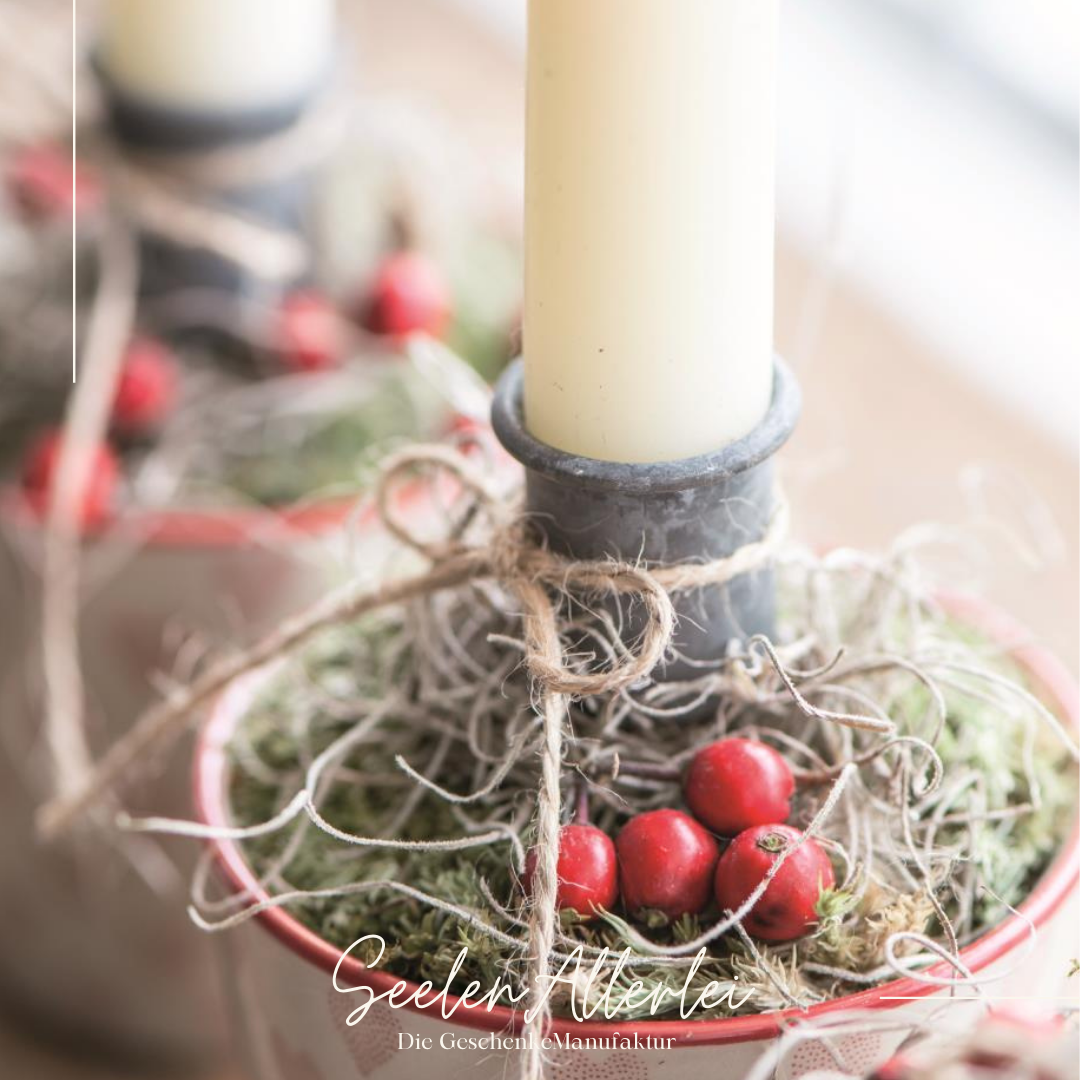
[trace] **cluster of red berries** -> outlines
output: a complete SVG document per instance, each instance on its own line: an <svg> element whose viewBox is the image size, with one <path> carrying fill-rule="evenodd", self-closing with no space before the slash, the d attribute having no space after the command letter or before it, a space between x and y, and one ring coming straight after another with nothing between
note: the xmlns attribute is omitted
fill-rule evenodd
<svg viewBox="0 0 1080 1080"><path fill-rule="evenodd" d="M128 344L123 357L110 416L110 433L120 445L151 438L173 409L179 392L179 370L170 350L157 339L137 336ZM111 517L121 474L119 455L110 443L103 443L93 448L87 477L78 507L78 520L85 530L100 528ZM48 428L32 443L24 460L22 475L23 490L28 502L42 516L46 511L59 465L63 436L61 429Z"/></svg>
<svg viewBox="0 0 1080 1080"><path fill-rule="evenodd" d="M331 370L341 365L347 352L351 327L354 322L369 333L395 343L419 332L437 338L444 336L451 321L453 309L450 290L437 264L419 251L399 251L386 258L378 268L366 293L349 318L344 317L336 305L323 294L314 290L299 290L285 297L277 312L274 330L274 351L287 371L307 373Z"/></svg>
<svg viewBox="0 0 1080 1080"><path fill-rule="evenodd" d="M384 260L349 320L342 317L337 307L323 294L315 290L300 290L285 297L275 315L273 328L274 348L286 370L308 372L330 370L341 363L347 348L347 326L354 321L369 333L397 340L418 332L443 337L452 318L451 292L437 264L419 251L397 251ZM95 172L84 163L73 162L69 153L56 144L26 146L12 156L5 171L6 188L14 205L31 221L42 223L70 218L76 213L91 213L101 207L105 195Z"/></svg>
<svg viewBox="0 0 1080 1080"><path fill-rule="evenodd" d="M660 809L636 815L623 828L615 841L593 825L574 823L562 829L558 859L557 906L589 919L600 910L612 910L621 896L625 911L633 917L656 910L671 920L703 912L713 899L722 911L736 911L765 880L782 854L787 856L741 924L751 934L770 943L792 940L809 932L817 921L816 909L822 893L836 884L831 863L822 846L785 823L796 784L791 770L784 758L769 746L744 738L727 738L704 747L695 755L683 779L684 798L693 815L674 809ZM526 862L525 887L529 889L537 860L533 851ZM728 842L723 850L715 833Z"/></svg>
<svg viewBox="0 0 1080 1080"><path fill-rule="evenodd" d="M382 264L358 314L366 330L395 340L417 331L439 336L444 332L451 316L450 294L434 264L416 252L395 253ZM150 440L175 408L180 392L180 368L170 349L158 339L142 336L133 339L125 350L110 419L110 434L121 447ZM287 294L272 317L272 351L285 371L298 374L324 372L341 366L348 350L347 322L328 298L312 289ZM112 516L121 472L119 458L112 445L103 443L93 449L88 479L84 487L78 513L79 522L86 531L99 528ZM55 428L44 431L30 447L22 467L22 487L30 505L41 515L47 507L59 462L62 434ZM47 191L55 193L50 185L40 193L35 205L43 206ZM74 183L69 169L68 184Z"/></svg>
<svg viewBox="0 0 1080 1080"><path fill-rule="evenodd" d="M270 351L283 371L299 374L323 372L339 367L346 359L352 325L395 343L416 332L442 337L453 315L450 290L437 265L418 251L400 251L389 256L378 268L368 289L349 318L325 295L311 288L286 294L270 318ZM68 151L57 144L24 147L9 158L4 177L9 198L29 222L47 224L99 209L105 197L98 178L84 163L74 163ZM132 341L125 350L110 422L110 434L118 447L152 439L175 406L179 395L179 367L167 346L145 335ZM77 516L85 530L97 529L111 517L121 474L120 460L113 445L104 443L94 448ZM55 427L42 433L29 449L23 463L22 482L27 501L41 514L47 508L60 457L62 435Z"/></svg>

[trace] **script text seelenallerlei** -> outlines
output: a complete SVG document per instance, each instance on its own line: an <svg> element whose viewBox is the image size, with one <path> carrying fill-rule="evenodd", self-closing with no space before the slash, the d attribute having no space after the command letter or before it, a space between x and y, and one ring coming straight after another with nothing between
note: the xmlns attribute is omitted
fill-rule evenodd
<svg viewBox="0 0 1080 1080"><path fill-rule="evenodd" d="M632 978L632 970L627 970L631 950L614 955L604 948L591 964L586 964L580 946L567 956L558 971L545 977L545 985L539 987L523 1017L528 1025L535 1010L545 1004L557 985L566 988L573 1018L581 1022L597 1019L598 1015L613 1021L631 1005L639 1014L646 1005L650 1015L671 1011L673 1001L678 1001L680 1018L687 1019L695 1012L721 1009L735 1013L751 998L754 990L738 987L735 975L731 983L708 982L702 990L695 980L706 955L704 948L693 958L680 989L658 984L651 988ZM333 974L333 986L336 992L352 995L356 1005L345 1020L350 1027L360 1022L377 1002L384 1001L392 1008L414 1007L421 1010L440 1011L444 1019L449 1020L459 1008L482 1008L490 1011L501 1004L515 1009L529 996L527 989L514 987L500 976L494 985L485 990L478 981L470 982L454 1001L450 989L467 961L467 948L462 948L442 988L437 991L429 980L414 986L401 979L389 989L378 993L370 985L346 986L338 980L343 962L360 946L377 945L377 953L367 967L374 970L385 955L386 943L379 935L366 935L340 955Z"/></svg>

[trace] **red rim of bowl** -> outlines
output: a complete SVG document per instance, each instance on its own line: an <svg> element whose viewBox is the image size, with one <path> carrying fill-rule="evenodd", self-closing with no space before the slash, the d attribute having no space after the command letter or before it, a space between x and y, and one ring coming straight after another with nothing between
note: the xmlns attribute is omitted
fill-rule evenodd
<svg viewBox="0 0 1080 1080"><path fill-rule="evenodd" d="M627 1022L554 1020L552 1033L600 1038L637 1033L639 1037L674 1038L679 1045L712 1045L767 1039L776 1036L788 1021L821 1017L841 1010L894 1008L902 1002L886 998L923 998L941 992L941 988L906 977L807 1008L695 1021L641 1020ZM973 973L982 970L1030 938L1029 924L1040 927L1052 916L1080 880L1080 825L1075 825L1062 850L1018 910L963 949L960 956ZM954 615L975 625L1011 651L1046 696L1056 703L1073 729L1080 727L1080 695L1071 674L1053 654L1033 644L1019 623L983 602L969 598L945 597L946 605ZM199 818L212 826L228 825L226 809L227 744L236 722L251 697L251 687L241 684L222 696L200 738L195 761L195 797ZM262 911L254 918L287 948L330 975L334 971L342 951L316 935L281 907ZM455 1008L460 998L447 994L447 1006L456 1009L447 1024L493 1032L521 1029L521 1014L504 1007L490 1009L470 1004ZM212 841L219 868L231 889L266 898L234 841ZM418 984L386 972L369 970L351 956L341 964L341 977L350 985L368 985L379 994L402 982L414 993ZM952 969L945 962L927 970L935 977L948 977ZM411 998L406 1007L415 1012L424 1012ZM434 992L421 1000L435 999Z"/></svg>
<svg viewBox="0 0 1080 1080"><path fill-rule="evenodd" d="M249 542L254 535L264 535L275 529L305 535L316 535L343 523L356 508L359 522L366 523L371 514L371 507L358 497L348 498L339 497L282 507L220 507L150 510L138 510L122 516L104 526L85 529L84 536L87 543L107 543L112 537L126 543L136 539L143 544L156 547L239 547ZM10 487L0 491L0 516L27 530L41 530L41 518L29 505L18 489Z"/></svg>

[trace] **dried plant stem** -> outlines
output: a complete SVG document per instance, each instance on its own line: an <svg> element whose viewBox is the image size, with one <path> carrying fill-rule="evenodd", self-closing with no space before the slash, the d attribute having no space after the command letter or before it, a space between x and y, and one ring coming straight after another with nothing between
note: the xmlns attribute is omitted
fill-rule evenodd
<svg viewBox="0 0 1080 1080"><path fill-rule="evenodd" d="M42 651L45 681L47 738L52 760L54 791L59 798L69 798L84 786L93 764L85 733L83 684L79 655L78 626L83 503L94 458L93 448L101 442L107 427L124 347L134 322L138 264L136 245L127 230L115 225L106 231L102 240L102 279L90 316L85 349L76 386L70 398L56 480L51 490L44 542L43 625Z"/></svg>
<svg viewBox="0 0 1080 1080"><path fill-rule="evenodd" d="M477 573L478 556L464 555L422 574L368 588L350 586L324 599L303 613L284 622L279 629L252 648L219 661L188 685L146 712L127 735L107 752L89 778L63 797L46 804L38 813L37 824L40 835L47 840L56 839L119 783L148 751L168 740L194 714L233 681L298 648L323 629L349 619L358 618L375 610L464 583Z"/></svg>

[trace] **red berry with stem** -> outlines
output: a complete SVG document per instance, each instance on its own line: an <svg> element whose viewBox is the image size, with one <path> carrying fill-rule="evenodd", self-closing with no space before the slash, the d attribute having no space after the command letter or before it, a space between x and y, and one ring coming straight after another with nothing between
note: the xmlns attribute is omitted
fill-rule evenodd
<svg viewBox="0 0 1080 1080"><path fill-rule="evenodd" d="M450 291L438 266L425 256L415 251L403 251L390 256L379 269L372 285L363 319L363 325L372 333L397 337L415 333L425 333L434 337L441 337L447 329L452 309Z"/></svg>
<svg viewBox="0 0 1080 1080"><path fill-rule="evenodd" d="M745 902L765 878L777 860L787 851L791 851L742 923L748 933L765 941L782 942L796 939L809 932L818 921L816 908L822 893L835 885L834 871L826 852L814 839L808 839L796 850L791 850L803 836L800 830L782 824L757 826L740 833L721 857L715 875L716 899L721 909L735 911Z"/></svg>
<svg viewBox="0 0 1080 1080"><path fill-rule="evenodd" d="M111 420L113 430L119 435L127 437L140 437L151 433L160 427L175 406L178 394L179 376L177 367L172 355L163 343L152 338L140 337L132 340L126 349L114 397Z"/></svg>
<svg viewBox="0 0 1080 1080"><path fill-rule="evenodd" d="M102 201L101 187L96 177L85 165L73 164L69 150L54 144L43 144L24 148L15 154L7 170L7 185L13 199L27 216L40 221L69 218L76 212L83 213L95 211Z"/></svg>
<svg viewBox="0 0 1080 1080"><path fill-rule="evenodd" d="M312 290L298 290L286 296L277 310L276 347L285 367L295 373L309 373L330 370L341 366L346 346L343 324L338 310L324 295Z"/></svg>
<svg viewBox="0 0 1080 1080"><path fill-rule="evenodd" d="M795 789L794 777L785 759L774 749L760 742L744 738L726 738L702 748L694 757L684 779L684 797L694 816L708 827L723 836L732 837L752 826L785 821L790 814L790 801Z"/></svg>
<svg viewBox="0 0 1080 1080"><path fill-rule="evenodd" d="M78 520L83 529L94 529L105 523L111 515L120 472L120 468L117 457L107 445L100 444L92 449L89 473L78 509ZM26 457L22 474L22 483L25 496L37 514L43 517L48 513L52 487L58 472L64 436L58 429L45 432L32 446Z"/></svg>
<svg viewBox="0 0 1080 1080"><path fill-rule="evenodd" d="M618 875L615 846L606 834L594 826L583 824L570 824L561 829L557 869L558 883L555 903L560 910L571 909L584 918L591 918L600 909L611 910L618 899ZM537 851L528 852L523 881L526 892L530 892L538 858Z"/></svg>
<svg viewBox="0 0 1080 1080"><path fill-rule="evenodd" d="M682 811L661 809L644 813L630 820L620 833L616 843L620 872L620 885L626 910L632 915L646 909L658 910L673 920L685 914L697 914L707 906L711 895L713 878L719 855L718 843L699 823Z"/></svg>

